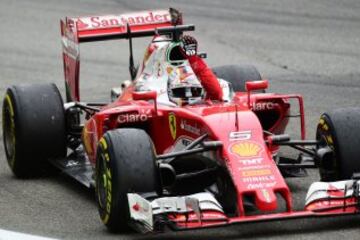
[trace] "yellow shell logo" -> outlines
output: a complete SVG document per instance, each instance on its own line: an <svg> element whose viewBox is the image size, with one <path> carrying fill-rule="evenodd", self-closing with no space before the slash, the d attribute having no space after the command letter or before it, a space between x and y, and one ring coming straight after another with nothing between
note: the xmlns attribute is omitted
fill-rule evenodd
<svg viewBox="0 0 360 240"><path fill-rule="evenodd" d="M235 144L231 146L231 152L241 157L254 157L259 156L260 153L262 149L261 145L258 144L253 142L241 142L239 143L235 143Z"/></svg>

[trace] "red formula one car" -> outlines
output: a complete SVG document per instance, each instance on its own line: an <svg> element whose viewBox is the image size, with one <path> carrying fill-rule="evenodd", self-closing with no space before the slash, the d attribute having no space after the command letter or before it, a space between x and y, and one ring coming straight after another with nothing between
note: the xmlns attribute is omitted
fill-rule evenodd
<svg viewBox="0 0 360 240"><path fill-rule="evenodd" d="M142 232L161 231L166 228L178 230L228 225L236 223L295 218L353 214L358 213L360 208L359 193L360 147L359 127L360 111L350 108L337 110L322 114L317 129L316 139L306 141L303 99L300 95L265 93L269 81L262 80L256 69L250 66L225 66L213 68L223 92L223 101L206 100L201 95L186 104L178 105L169 91L169 81L191 81L199 83L186 57L180 53L180 39L184 32L194 30L194 26L182 24L181 14L175 9L138 12L121 15L66 18L61 24L66 91L66 103L64 103L58 90L54 84L12 86L7 90L3 104L3 126L4 144L9 165L15 175L20 178L38 176L49 170L50 163L89 187L94 186L101 220L111 231L123 231L130 227ZM79 94L79 43L126 38L130 44L130 70L131 80L111 91L113 101L107 104L81 102ZM291 190L285 181L284 177L301 177L307 174L305 168L319 168L322 182L315 182L310 186L302 211L294 210ZM138 68L134 67L132 55L132 38L153 37ZM293 141L285 132L290 117L299 117L301 138ZM279 153L281 145L295 148L299 153L297 158L285 157ZM185 92L179 88L175 92L176 98ZM200 84L196 90L203 91Z"/></svg>

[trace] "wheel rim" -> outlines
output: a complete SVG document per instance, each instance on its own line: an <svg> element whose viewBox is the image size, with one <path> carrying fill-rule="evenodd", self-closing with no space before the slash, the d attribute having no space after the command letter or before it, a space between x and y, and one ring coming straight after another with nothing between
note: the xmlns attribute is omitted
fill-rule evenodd
<svg viewBox="0 0 360 240"><path fill-rule="evenodd" d="M10 167L13 167L15 159L15 147L16 143L15 130L14 111L9 95L6 95L3 108L3 134L5 151L7 158Z"/></svg>
<svg viewBox="0 0 360 240"><path fill-rule="evenodd" d="M330 127L331 128L329 121L327 121L325 116L321 116L316 135L316 139L321 143L318 146L319 148L328 146L329 147L334 151L334 158L329 161L324 161L319 163L319 167L321 179L323 181L334 181L338 179L339 178L339 174L337 170L338 168L338 164L336 154L334 139L331 133Z"/></svg>
<svg viewBox="0 0 360 240"><path fill-rule="evenodd" d="M106 204L106 192L107 188L106 183L107 181L105 171L105 166L104 168L105 162L103 156L101 155L99 159L99 166L97 179L98 193L98 198L100 207L105 210Z"/></svg>
<svg viewBox="0 0 360 240"><path fill-rule="evenodd" d="M108 168L106 159L109 157L106 157L107 153L100 153L99 155L98 162L97 177L96 181L97 192L97 196L99 207L99 209L102 221L103 221L106 225L109 220L111 209L112 188L111 185L111 175L109 167Z"/></svg>

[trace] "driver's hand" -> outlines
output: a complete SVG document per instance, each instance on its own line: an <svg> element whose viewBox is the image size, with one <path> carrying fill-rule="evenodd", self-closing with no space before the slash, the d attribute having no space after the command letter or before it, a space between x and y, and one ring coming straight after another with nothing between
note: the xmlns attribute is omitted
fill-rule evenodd
<svg viewBox="0 0 360 240"><path fill-rule="evenodd" d="M185 55L188 56L193 56L197 54L197 40L193 37L188 35L184 35L181 40L181 44Z"/></svg>

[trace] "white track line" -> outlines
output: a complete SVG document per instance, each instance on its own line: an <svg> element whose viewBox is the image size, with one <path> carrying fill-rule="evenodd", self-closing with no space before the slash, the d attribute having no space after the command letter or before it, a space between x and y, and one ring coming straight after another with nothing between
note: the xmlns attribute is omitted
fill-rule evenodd
<svg viewBox="0 0 360 240"><path fill-rule="evenodd" d="M32 235L28 234L20 233L9 231L4 230L0 229L0 240L56 240L53 238L49 238Z"/></svg>

